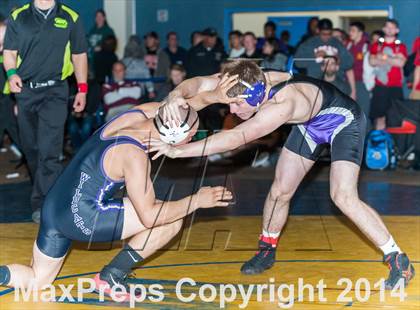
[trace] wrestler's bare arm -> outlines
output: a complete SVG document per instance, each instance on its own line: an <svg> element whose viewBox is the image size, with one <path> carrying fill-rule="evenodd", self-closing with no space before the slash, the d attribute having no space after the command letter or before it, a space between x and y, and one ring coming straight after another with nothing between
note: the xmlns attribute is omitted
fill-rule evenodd
<svg viewBox="0 0 420 310"><path fill-rule="evenodd" d="M233 129L220 132L211 136L207 139L177 147L176 157L194 157L204 155L204 156L224 152L238 148L240 146L250 142L271 133L279 127L293 118L295 106L292 101L284 101L278 104L275 103L269 104L261 109L256 115Z"/></svg>
<svg viewBox="0 0 420 310"><path fill-rule="evenodd" d="M150 170L147 169L150 165L147 155L136 147L130 145L123 151L123 172L128 196L136 211L141 221L146 228L149 228L173 222L186 216L199 208L208 208L218 206L225 207L229 204L221 199L229 201L232 197L231 193L222 187L203 187L197 193L176 201L169 201L163 202L156 199L154 190L150 175Z"/></svg>
<svg viewBox="0 0 420 310"><path fill-rule="evenodd" d="M142 111L146 114L147 118L154 118L161 104L160 102L148 102L150 103L145 103L137 106L134 108Z"/></svg>
<svg viewBox="0 0 420 310"><path fill-rule="evenodd" d="M211 91L216 88L220 80L218 74L209 76L199 77L192 78L184 81L179 85L169 94L168 99L172 100L176 98L182 98L186 100L189 105L197 111L198 111L213 103L208 100L208 96L212 94Z"/></svg>

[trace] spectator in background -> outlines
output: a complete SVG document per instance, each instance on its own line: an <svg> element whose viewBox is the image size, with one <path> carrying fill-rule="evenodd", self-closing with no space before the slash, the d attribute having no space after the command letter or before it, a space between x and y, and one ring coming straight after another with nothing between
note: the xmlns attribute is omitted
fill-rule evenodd
<svg viewBox="0 0 420 310"><path fill-rule="evenodd" d="M188 77L202 76L209 75L217 73L220 69L220 65L227 56L221 45L217 43L217 31L213 28L206 28L202 33L203 37L203 41L196 46L192 47L188 52L186 67Z"/></svg>
<svg viewBox="0 0 420 310"><path fill-rule="evenodd" d="M287 56L282 53L280 53L278 42L276 39L270 38L265 41L262 52L264 57L264 59L261 63L261 67L268 69L280 70L284 71L287 60Z"/></svg>
<svg viewBox="0 0 420 310"><path fill-rule="evenodd" d="M104 110L106 114L105 120L108 121L116 115L128 110L134 106L140 103L140 99L142 95L142 91L141 87L137 82L127 81L125 79L125 70L126 68L124 63L118 60L113 66L112 72L113 76L113 80L111 83L107 83L103 85L103 96Z"/></svg>
<svg viewBox="0 0 420 310"><path fill-rule="evenodd" d="M165 51L159 48L159 35L153 31L148 33L144 37L145 41L144 60L149 69L151 77L167 77L169 73L170 61L169 57Z"/></svg>
<svg viewBox="0 0 420 310"><path fill-rule="evenodd" d="M409 97L413 100L420 100L420 37L417 37L413 45L413 47L412 51L415 55L414 62L415 67L414 72L414 76L412 89ZM418 159L418 166L420 170L420 152L416 155Z"/></svg>
<svg viewBox="0 0 420 310"><path fill-rule="evenodd" d="M370 41L371 45L372 45L377 42L379 41L379 39L384 37L385 35L385 33L381 30L376 30L371 33Z"/></svg>
<svg viewBox="0 0 420 310"><path fill-rule="evenodd" d="M295 51L295 47L294 47L289 44L291 35L290 36L290 32L286 30L284 30L283 32L282 30L280 37L280 41L286 48L286 55L293 55Z"/></svg>
<svg viewBox="0 0 420 310"><path fill-rule="evenodd" d="M93 61L94 76L97 82L102 85L108 79L112 77L112 67L115 62L119 60L115 53L117 46L117 40L115 36L108 36L102 41L100 50L94 53L94 63Z"/></svg>
<svg viewBox="0 0 420 310"><path fill-rule="evenodd" d="M106 14L104 10L100 9L96 11L95 18L95 24L89 32L88 35L88 42L89 46L88 53L90 63L93 63L94 57L95 52L99 52L102 47L102 43L104 39L110 36L116 36L113 30L108 24L106 18Z"/></svg>
<svg viewBox="0 0 420 310"><path fill-rule="evenodd" d="M333 28L331 20L327 19L322 19L318 21L319 34L308 39L297 48L295 55L296 58L322 58L328 56L336 56L340 61L339 71L337 75L340 80L345 81L349 84L351 91L351 96L354 100L356 97L356 92L354 74L352 69L353 63L353 57L342 43L332 36L332 30ZM315 61L300 61L296 60L295 63L297 67L305 70L307 75L315 78L322 79L323 77L323 72L321 69L321 65Z"/></svg>
<svg viewBox="0 0 420 310"><path fill-rule="evenodd" d="M156 96L155 100L159 102L163 100L167 97L169 93L183 81L185 80L186 76L186 72L185 68L181 65L177 64L175 64L171 66L170 72L170 76L169 80L160 87L157 92L157 96Z"/></svg>
<svg viewBox="0 0 420 310"><path fill-rule="evenodd" d="M240 31L236 30L235 31L231 31L229 34L229 43L230 51L229 58L236 58L241 56L245 51L245 49L242 44L242 34Z"/></svg>
<svg viewBox="0 0 420 310"><path fill-rule="evenodd" d="M350 36L350 40L347 45L347 49L349 50L353 57L354 62L353 65L353 69L355 78L356 88L356 94L357 102L361 107L366 116L370 115L369 114L370 100L370 95L367 89L363 80L363 75L364 59L366 54L369 50L369 43L367 42L367 38L364 33L365 27L363 23L359 22L354 22L350 24L350 28L349 32Z"/></svg>
<svg viewBox="0 0 420 310"><path fill-rule="evenodd" d="M266 40L270 39L274 39L278 41L279 48L280 49L278 50L284 53L288 52L286 47L281 41L276 38L276 24L272 21L267 21L264 25L264 37L262 37L258 38L256 46L257 50L262 50L263 47Z"/></svg>
<svg viewBox="0 0 420 310"><path fill-rule="evenodd" d="M141 46L141 42L140 38L136 35L131 35L129 40L124 50L124 57L122 61L125 65L126 68L125 73L125 78L130 80L139 79L148 79L152 78L151 77L149 69L143 59L144 51ZM155 92L154 83L150 80L149 81L139 82L141 86L142 90L142 94L147 94L148 98L152 100L155 96Z"/></svg>
<svg viewBox="0 0 420 310"><path fill-rule="evenodd" d="M92 132L96 125L102 125L100 124L95 124L95 118L99 105L101 101L101 87L95 80L89 80L89 91L86 98L86 109L82 112L77 112L71 111L67 120L67 130L70 137L71 144L74 152L77 152L82 145L90 136Z"/></svg>
<svg viewBox="0 0 420 310"><path fill-rule="evenodd" d="M372 95L371 104L370 117L374 122L375 129L379 130L386 128L386 120L385 116L393 100L403 98L403 92L402 88L403 82L403 78L402 69L407 59L407 49L405 45L400 42L397 38L399 31L399 26L397 21L393 19L388 19L385 24L383 29L385 36L371 46L369 62L374 67L376 72L375 85Z"/></svg>
<svg viewBox="0 0 420 310"><path fill-rule="evenodd" d="M171 65L175 64L184 65L186 60L187 54L187 50L182 47L178 45L178 41L177 34L176 32L169 32L167 35L167 46L164 51L167 53L170 59Z"/></svg>
<svg viewBox="0 0 420 310"><path fill-rule="evenodd" d="M297 45L297 47L308 39L314 36L318 35L319 31L318 26L319 18L317 17L313 17L309 19L307 26L307 31L301 38Z"/></svg>
<svg viewBox="0 0 420 310"><path fill-rule="evenodd" d="M375 85L375 68L371 65L369 61L370 55L370 51L368 50L365 55L364 57L363 66L363 80L367 90L370 92L372 91ZM377 42L378 42L380 38L384 36L384 34L382 30L376 30L371 33L370 40L370 45L372 45ZM371 113L369 112L368 116ZM369 106L370 108L370 103Z"/></svg>
<svg viewBox="0 0 420 310"><path fill-rule="evenodd" d="M202 42L203 38L203 36L201 32L199 31L193 31L190 36L190 38L191 48L195 46L196 46Z"/></svg>
<svg viewBox="0 0 420 310"><path fill-rule="evenodd" d="M263 56L260 50L257 49L257 40L255 34L252 32L245 32L243 38L243 43L245 50L245 52L239 57L242 58L262 58Z"/></svg>
<svg viewBox="0 0 420 310"><path fill-rule="evenodd" d="M332 32L332 36L336 38L339 41L345 46L347 46L349 39L349 37L347 33L343 30L339 28L334 28Z"/></svg>
<svg viewBox="0 0 420 310"><path fill-rule="evenodd" d="M321 65L321 70L326 73L324 75L324 80L332 84L338 88L341 91L347 95L349 95L351 91L348 83L341 78L338 74L339 70L339 60L337 56L326 56L323 61Z"/></svg>

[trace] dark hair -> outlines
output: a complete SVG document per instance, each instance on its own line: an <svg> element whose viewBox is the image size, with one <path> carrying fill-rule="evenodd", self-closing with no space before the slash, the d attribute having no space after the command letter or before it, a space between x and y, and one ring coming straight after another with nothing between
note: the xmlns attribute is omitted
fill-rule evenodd
<svg viewBox="0 0 420 310"><path fill-rule="evenodd" d="M386 20L385 24L390 23L394 24L398 29L399 27L399 23L396 19L392 19L390 18Z"/></svg>
<svg viewBox="0 0 420 310"><path fill-rule="evenodd" d="M201 36L201 31L195 30L197 31L193 31L190 36L190 42L192 46L193 44L194 37L196 34L200 34Z"/></svg>
<svg viewBox="0 0 420 310"><path fill-rule="evenodd" d="M380 37L384 37L385 34L384 33L382 30L374 30L373 32L372 30L371 36L376 35L378 35Z"/></svg>
<svg viewBox="0 0 420 310"><path fill-rule="evenodd" d="M105 11L102 9L98 9L97 11L96 9L95 16L99 13L103 15L105 19L105 21L104 25L108 26L107 17Z"/></svg>
<svg viewBox="0 0 420 310"><path fill-rule="evenodd" d="M327 18L325 18L318 21L318 29L321 30L332 30L333 28L333 24L331 20Z"/></svg>
<svg viewBox="0 0 420 310"><path fill-rule="evenodd" d="M290 32L287 30L283 30L280 35L280 38L284 38L285 37L290 38Z"/></svg>
<svg viewBox="0 0 420 310"><path fill-rule="evenodd" d="M158 36L157 32L153 31L151 31L149 32L144 35L144 39L149 38L147 37L151 37L157 40L159 40L159 34Z"/></svg>
<svg viewBox="0 0 420 310"><path fill-rule="evenodd" d="M178 36L176 32L175 31L171 31L167 33L166 38L168 40L170 39L168 38L172 35Z"/></svg>
<svg viewBox="0 0 420 310"><path fill-rule="evenodd" d="M257 39L254 33L250 31L248 31L243 34L244 38L246 36L251 36L255 39Z"/></svg>
<svg viewBox="0 0 420 310"><path fill-rule="evenodd" d="M229 34L229 38L230 37L234 35L239 37L242 36L242 32L241 32L238 30L233 30L235 31L231 31Z"/></svg>
<svg viewBox="0 0 420 310"><path fill-rule="evenodd" d="M185 73L186 73L186 69L180 64L173 64L172 66L171 64L170 71L174 70L179 71Z"/></svg>
<svg viewBox="0 0 420 310"><path fill-rule="evenodd" d="M250 60L234 60L225 64L222 72L222 75L227 73L232 76L233 75L238 75L238 78L252 85L253 84L259 81L266 83L266 79L264 73L260 68L254 61ZM242 84L238 82L238 83L229 89L227 93L228 97L235 97L243 93L247 87Z"/></svg>
<svg viewBox="0 0 420 310"><path fill-rule="evenodd" d="M1 13L0 15L0 23L4 23L5 22L5 18Z"/></svg>
<svg viewBox="0 0 420 310"><path fill-rule="evenodd" d="M106 14L104 10L102 9L98 9L97 11L96 9L95 15L99 13L101 13L106 19Z"/></svg>
<svg viewBox="0 0 420 310"><path fill-rule="evenodd" d="M356 27L360 32L364 32L365 30L365 25L361 22L358 21L350 23L350 27Z"/></svg>
<svg viewBox="0 0 420 310"><path fill-rule="evenodd" d="M123 69L126 69L126 66L124 62L120 60L116 61L113 65L114 67L116 64L121 65L125 68Z"/></svg>
<svg viewBox="0 0 420 310"><path fill-rule="evenodd" d="M276 29L276 24L272 21L268 21L264 24L264 28L270 27L273 28L274 32Z"/></svg>
<svg viewBox="0 0 420 310"><path fill-rule="evenodd" d="M280 51L279 43L278 43L277 39L273 38L268 38L267 40L266 38L265 44L268 44L272 46L273 48L273 50L271 54L270 55L266 55L268 56L268 60L271 61L273 60L275 55Z"/></svg>
<svg viewBox="0 0 420 310"><path fill-rule="evenodd" d="M339 32L342 40L346 40L348 37L347 33L343 30L339 28L334 28L333 31L335 31Z"/></svg>

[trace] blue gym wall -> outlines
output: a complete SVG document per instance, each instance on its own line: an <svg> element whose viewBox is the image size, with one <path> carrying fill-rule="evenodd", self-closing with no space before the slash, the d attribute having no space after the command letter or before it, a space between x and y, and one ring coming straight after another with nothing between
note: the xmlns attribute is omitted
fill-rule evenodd
<svg viewBox="0 0 420 310"><path fill-rule="evenodd" d="M206 27L211 26L216 28L222 37L229 25L225 24L225 15L228 10L240 9L245 10L261 9L272 10L303 9L341 9L358 9L379 7L386 8L391 5L393 8L394 16L401 24L401 38L410 48L414 38L420 34L420 0L320 0L316 1L304 0L136 0L137 22L137 32L142 35L148 31L155 30L163 38L168 31L173 30L178 32L181 36L182 45L189 47L189 35L192 30L201 30ZM87 32L93 25L95 10L103 7L103 0L61 0L81 14ZM28 0L0 0L0 13L7 14L12 7L21 5L28 2ZM157 23L157 9L169 9L169 19L167 23Z"/></svg>
<svg viewBox="0 0 420 310"><path fill-rule="evenodd" d="M400 23L402 41L407 43L410 49L414 38L420 34L420 0L319 0L315 1L305 0L206 0L137 0L137 33L142 34L152 30L156 30L160 36L164 36L168 31L172 30L181 34L181 43L185 46L189 46L189 35L192 30L202 29L208 26L215 27L222 37L225 28L224 19L225 12L230 9L247 9L286 10L291 8L296 9L345 9L382 8L388 8L389 5L393 6L394 16ZM169 19L167 23L157 23L157 9L168 9L169 13Z"/></svg>
<svg viewBox="0 0 420 310"><path fill-rule="evenodd" d="M83 23L87 32L94 25L94 21L95 11L100 8L103 8L103 0L61 0L61 2L67 5L79 13L83 21ZM0 0L0 14L7 16L14 7L19 7L31 1L27 0Z"/></svg>

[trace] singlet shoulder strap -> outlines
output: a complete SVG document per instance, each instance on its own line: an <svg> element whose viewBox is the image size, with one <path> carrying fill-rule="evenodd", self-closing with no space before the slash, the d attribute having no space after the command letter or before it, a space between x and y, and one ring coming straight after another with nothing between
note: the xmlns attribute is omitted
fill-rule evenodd
<svg viewBox="0 0 420 310"><path fill-rule="evenodd" d="M290 84L305 82L306 83L312 84L318 87L321 87L322 83L321 81L316 79L305 76L299 74L295 74L289 79L279 83L273 86L270 90L268 98L269 100L273 98L278 92L286 86Z"/></svg>
<svg viewBox="0 0 420 310"><path fill-rule="evenodd" d="M103 134L106 128L118 118L124 115L131 113L140 113L147 117L145 113L141 110L137 109L133 109L124 112L116 116L109 121L100 128L99 131L100 139L104 141L114 140L115 141L119 144L120 143L127 143L132 144L142 149L143 151L147 149L147 147L133 138L129 136L122 136L104 137Z"/></svg>

